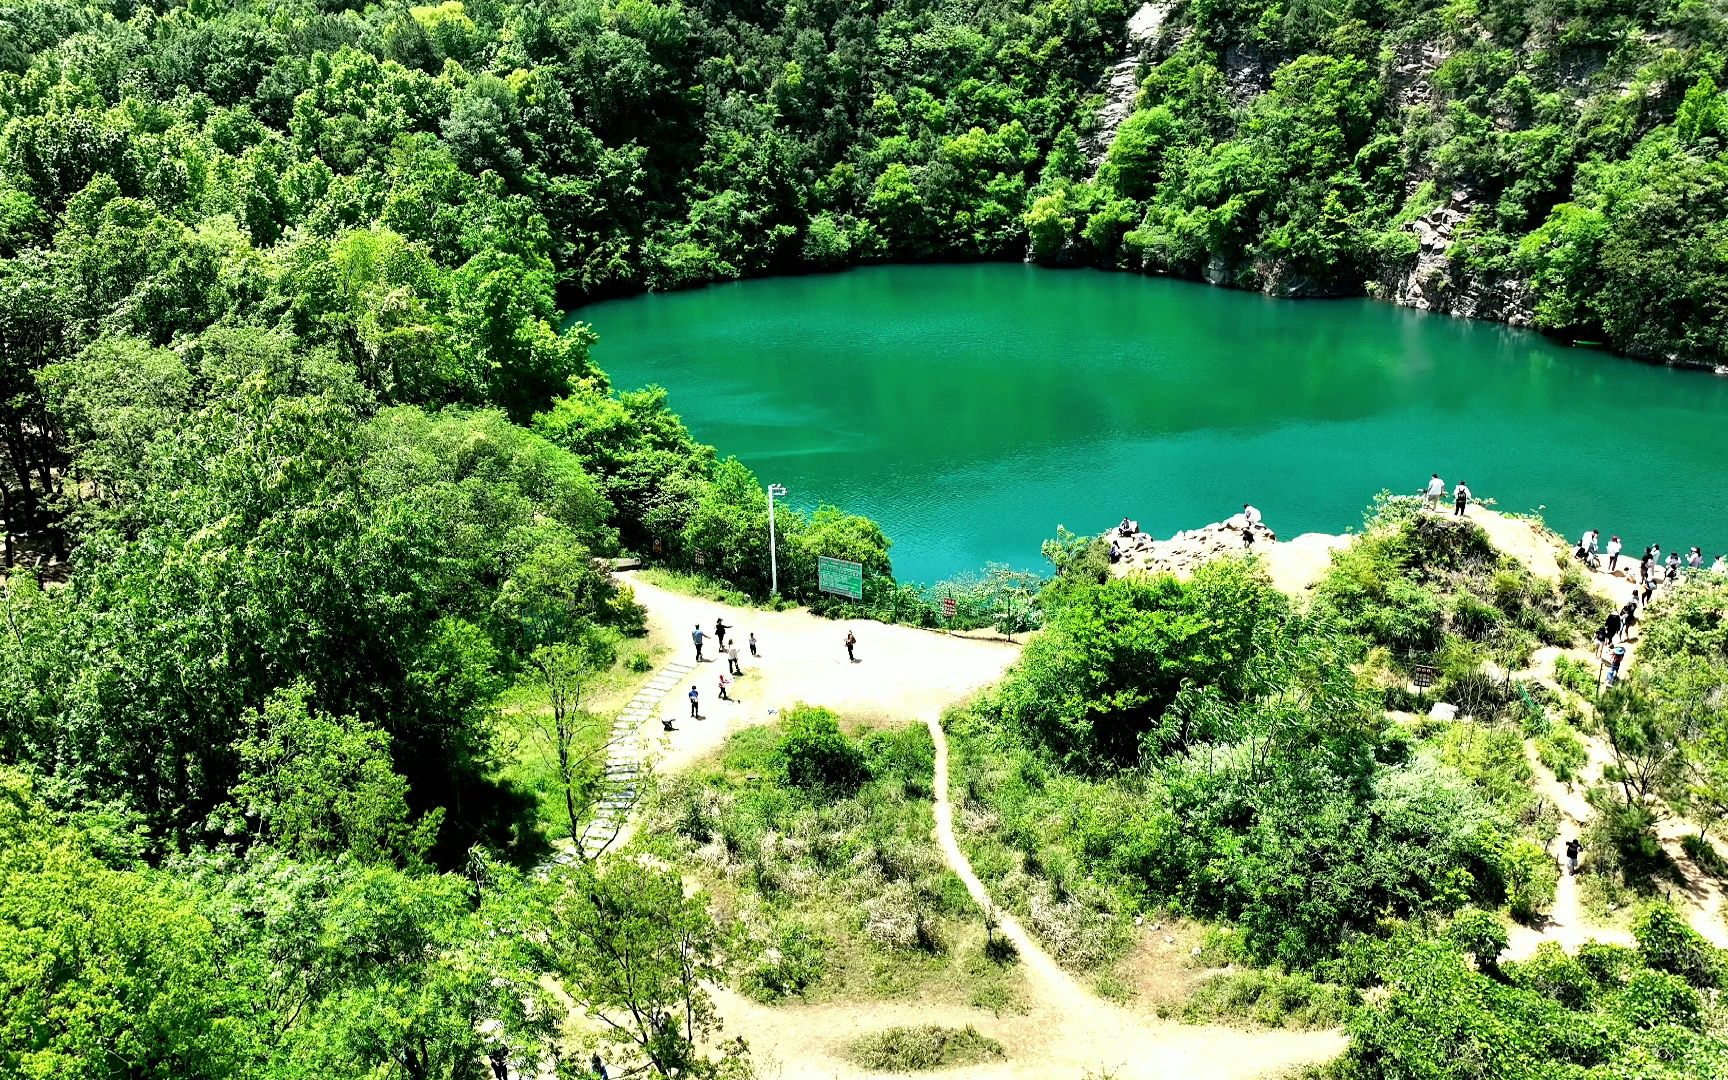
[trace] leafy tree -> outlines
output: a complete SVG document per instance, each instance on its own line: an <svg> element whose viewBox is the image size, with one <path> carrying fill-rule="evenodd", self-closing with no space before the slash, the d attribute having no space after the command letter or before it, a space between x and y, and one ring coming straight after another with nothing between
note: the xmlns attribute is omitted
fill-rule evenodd
<svg viewBox="0 0 1728 1080"><path fill-rule="evenodd" d="M550 875L526 916L528 939L550 973L560 981L611 1041L641 1066L660 1076L712 1076L718 1064L703 1055L701 1048L718 1024L706 985L724 977L718 935L701 894L687 896L677 875L630 860L617 860L595 870L585 866L563 867Z"/></svg>

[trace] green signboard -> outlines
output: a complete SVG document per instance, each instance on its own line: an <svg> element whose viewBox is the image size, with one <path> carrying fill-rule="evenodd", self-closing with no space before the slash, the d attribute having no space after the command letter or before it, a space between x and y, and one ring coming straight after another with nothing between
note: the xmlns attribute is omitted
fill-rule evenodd
<svg viewBox="0 0 1728 1080"><path fill-rule="evenodd" d="M819 587L821 591L844 596L859 600L863 600L863 569L861 563L819 556L818 561Z"/></svg>

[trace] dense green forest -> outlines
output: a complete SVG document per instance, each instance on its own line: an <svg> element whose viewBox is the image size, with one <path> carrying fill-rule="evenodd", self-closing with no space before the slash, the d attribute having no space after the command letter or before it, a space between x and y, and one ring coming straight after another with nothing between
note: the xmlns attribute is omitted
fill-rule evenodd
<svg viewBox="0 0 1728 1080"><path fill-rule="evenodd" d="M1469 208L1453 236L1457 284L1527 290L1536 324L1655 354L1724 360L1723 13L1709 5L1177 5L1142 68L1136 108L1094 166L1099 77L1125 50L1121 2L696 5L560 0L361 6L311 0L150 4L0 0L0 519L0 1078L450 1078L576 1065L562 1014L576 1000L629 1061L664 1075L744 1075L743 1057L717 1049L706 990L734 959L702 900L650 865L546 863L550 832L509 770L499 702L509 691L570 694L643 631L643 612L600 560L649 550L760 598L767 592L766 497L749 470L692 439L660 390L617 391L590 360L587 328L558 329L562 309L597 294L887 258L1034 258L1197 275L1288 291L1347 291L1393 280L1418 257L1410 224L1442 205ZM957 729L1008 764L966 777L1016 849L992 865L1020 900L1049 889L1080 917L1170 903L1236 927L1238 956L1390 995L1356 1022L1361 1076L1447 1076L1445 1022L1470 1023L1487 1057L1711 1076L1722 1051L1701 992L1724 979L1719 956L1651 913L1638 949L1497 969L1483 910L1537 904L1545 886L1509 781L1435 731L1414 739L1380 722L1386 655L1346 644L1442 650L1447 679L1469 693L1481 662L1568 640L1594 612L1571 591L1543 592L1461 540L1444 579L1417 576L1400 532L1342 559L1315 615L1296 618L1251 575L1109 586L1083 541L1052 545L1061 573L1041 598L1051 628L1020 671ZM1722 596L1702 593L1666 630L1678 663L1618 696L1602 722L1629 747L1662 748L1647 777L1720 809L1722 778L1677 748L1722 739L1687 703L1723 680ZM859 559L891 600L887 538L868 520L830 508L780 514L783 593L814 601L813 555ZM1650 825L1628 788L1595 846L1614 875L1636 883ZM927 749L883 737L858 758L906 793ZM1080 883L1057 840L1108 848L1104 885ZM1091 819L1053 839L1060 793ZM814 821L788 777L782 823ZM1365 914L1423 930L1407 941Z"/></svg>

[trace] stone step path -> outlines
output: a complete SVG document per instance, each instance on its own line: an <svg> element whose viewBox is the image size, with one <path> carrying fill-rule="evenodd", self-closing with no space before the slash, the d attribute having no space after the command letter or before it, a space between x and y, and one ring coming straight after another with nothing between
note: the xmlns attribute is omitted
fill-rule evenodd
<svg viewBox="0 0 1728 1080"><path fill-rule="evenodd" d="M583 832L579 842L584 856L592 860L615 841L640 796L646 735L661 703L668 693L682 683L695 666L693 662L675 661L660 669L637 693L621 712L612 728L610 748L594 816Z"/></svg>

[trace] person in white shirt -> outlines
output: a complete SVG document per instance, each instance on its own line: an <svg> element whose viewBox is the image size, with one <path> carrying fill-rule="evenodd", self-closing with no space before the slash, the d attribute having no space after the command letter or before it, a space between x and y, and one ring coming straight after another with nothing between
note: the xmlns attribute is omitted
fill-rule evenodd
<svg viewBox="0 0 1728 1080"><path fill-rule="evenodd" d="M1441 477L1436 473L1431 476L1424 493L1424 508L1432 510L1437 508L1444 496L1445 484Z"/></svg>
<svg viewBox="0 0 1728 1080"><path fill-rule="evenodd" d="M1472 496L1466 482L1460 481L1454 489L1454 516L1464 516L1467 504Z"/></svg>
<svg viewBox="0 0 1728 1080"><path fill-rule="evenodd" d="M1622 543L1619 537L1616 535L1611 537L1606 549L1609 560L1608 568L1610 573L1616 572L1617 562L1622 550Z"/></svg>
<svg viewBox="0 0 1728 1080"><path fill-rule="evenodd" d="M1728 556L1719 554L1710 568L1713 573L1728 573Z"/></svg>
<svg viewBox="0 0 1728 1080"><path fill-rule="evenodd" d="M1254 541L1254 531L1261 523L1262 518L1260 512L1250 504L1244 504L1242 512L1245 522L1243 530L1243 540L1245 548L1252 548Z"/></svg>
<svg viewBox="0 0 1728 1080"><path fill-rule="evenodd" d="M1581 541L1581 547L1588 553L1594 555L1597 551L1599 540L1599 534L1597 530L1591 529L1586 531Z"/></svg>

